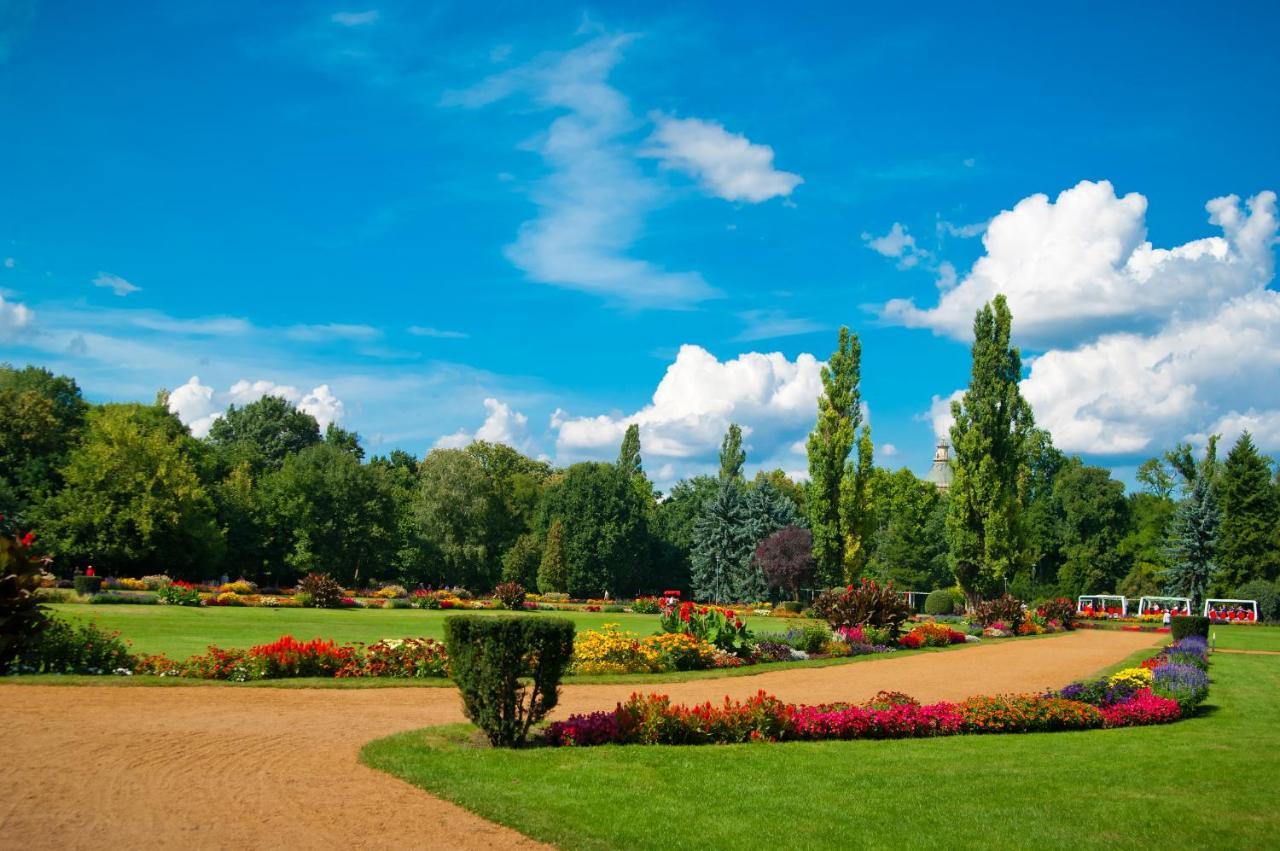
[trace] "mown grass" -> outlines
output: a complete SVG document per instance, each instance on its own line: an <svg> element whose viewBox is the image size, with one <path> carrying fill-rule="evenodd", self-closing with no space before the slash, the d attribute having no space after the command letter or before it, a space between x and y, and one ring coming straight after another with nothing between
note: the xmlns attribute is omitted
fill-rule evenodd
<svg viewBox="0 0 1280 851"><path fill-rule="evenodd" d="M138 653L163 653L175 659L205 652L209 644L234 649L269 643L288 633L301 640L323 637L340 643L353 642L371 643L386 638L417 637L443 639L444 618L463 612L404 609L343 610L109 605L58 604L47 607L61 617L95 621L103 628L119 632ZM645 636L658 630L658 615L556 611L538 613L572 619L579 631L601 628L605 624L616 623L623 629ZM749 616L747 625L758 634L782 633L814 621ZM496 611L481 611L477 614L504 614Z"/></svg>
<svg viewBox="0 0 1280 851"><path fill-rule="evenodd" d="M371 742L362 752L363 761L530 836L568 848L1114 848L1274 848L1280 831L1280 700L1280 662L1273 657L1220 654L1213 658L1211 699L1196 717L1168 726L1073 733L957 737L929 740L798 743L695 747L617 747L505 751L477 747L469 724L410 732Z"/></svg>

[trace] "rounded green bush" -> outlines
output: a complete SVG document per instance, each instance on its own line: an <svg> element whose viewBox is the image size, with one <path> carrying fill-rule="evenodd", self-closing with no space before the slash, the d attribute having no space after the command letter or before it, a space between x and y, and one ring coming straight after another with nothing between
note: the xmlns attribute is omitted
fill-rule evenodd
<svg viewBox="0 0 1280 851"><path fill-rule="evenodd" d="M1198 635L1208 640L1210 627L1210 618L1202 616L1174 616L1171 621L1171 637L1175 642L1189 636Z"/></svg>
<svg viewBox="0 0 1280 851"><path fill-rule="evenodd" d="M956 613L955 596L951 589L938 589L930 592L926 598L924 609L925 614L932 615L950 615Z"/></svg>

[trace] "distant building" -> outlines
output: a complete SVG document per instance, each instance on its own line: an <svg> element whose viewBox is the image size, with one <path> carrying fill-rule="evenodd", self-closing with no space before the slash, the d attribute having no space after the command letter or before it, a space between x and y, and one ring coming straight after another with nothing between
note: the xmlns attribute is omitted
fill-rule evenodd
<svg viewBox="0 0 1280 851"><path fill-rule="evenodd" d="M946 493L951 486L954 476L949 457L949 444L945 438L940 438L937 444L931 469L924 480L933 483L940 492Z"/></svg>

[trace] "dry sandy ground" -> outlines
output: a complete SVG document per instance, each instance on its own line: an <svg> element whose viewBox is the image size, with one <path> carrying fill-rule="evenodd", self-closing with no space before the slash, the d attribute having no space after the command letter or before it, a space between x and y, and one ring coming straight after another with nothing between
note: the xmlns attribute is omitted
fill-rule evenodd
<svg viewBox="0 0 1280 851"><path fill-rule="evenodd" d="M0 687L0 711L11 732L0 775L0 848L485 848L536 847L531 840L357 763L358 750L369 740L406 729L464 720L454 689L297 690L221 687L76 687L4 685ZM1157 635L1108 631L1083 631L1042 639L984 644L948 652L822 668L784 670L747 677L646 686L573 686L565 688L557 715L609 707L635 690L662 691L683 702L748 696L763 688L788 702L863 700L881 689L904 691L926 701L962 699L973 694L1040 690L1086 676L1160 640Z"/></svg>

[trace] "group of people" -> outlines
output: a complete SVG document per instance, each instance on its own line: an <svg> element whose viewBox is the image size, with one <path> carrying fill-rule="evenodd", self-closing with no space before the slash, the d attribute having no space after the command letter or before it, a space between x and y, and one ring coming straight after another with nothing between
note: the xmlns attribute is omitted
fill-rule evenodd
<svg viewBox="0 0 1280 851"><path fill-rule="evenodd" d="M1218 605L1210 608L1209 613L1210 620L1214 622L1252 622L1256 620L1256 615L1253 610L1242 605Z"/></svg>
<svg viewBox="0 0 1280 851"><path fill-rule="evenodd" d="M1158 615L1169 614L1175 616L1191 614L1189 604L1184 603L1162 606L1158 603L1152 603L1146 608L1145 613L1151 615Z"/></svg>

